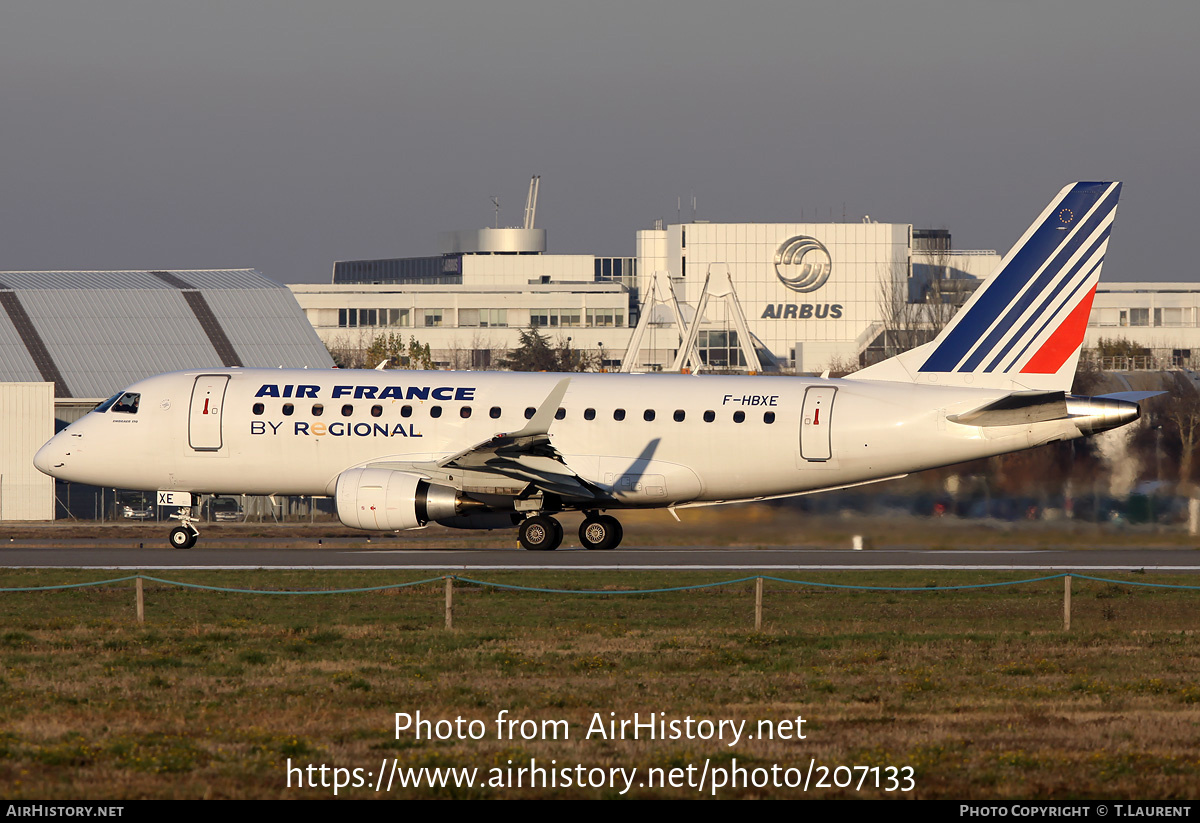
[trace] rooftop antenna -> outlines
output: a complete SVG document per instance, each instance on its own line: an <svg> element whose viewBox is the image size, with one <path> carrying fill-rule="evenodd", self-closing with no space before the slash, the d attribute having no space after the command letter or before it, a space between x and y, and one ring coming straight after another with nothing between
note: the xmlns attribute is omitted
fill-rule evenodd
<svg viewBox="0 0 1200 823"><path fill-rule="evenodd" d="M500 203L498 197L494 196L490 198L495 208L495 228L499 229L499 223Z"/></svg>
<svg viewBox="0 0 1200 823"><path fill-rule="evenodd" d="M525 221L524 228L528 230L534 228L538 195L538 191L540 184L540 175L533 175L531 178L525 213Z"/></svg>

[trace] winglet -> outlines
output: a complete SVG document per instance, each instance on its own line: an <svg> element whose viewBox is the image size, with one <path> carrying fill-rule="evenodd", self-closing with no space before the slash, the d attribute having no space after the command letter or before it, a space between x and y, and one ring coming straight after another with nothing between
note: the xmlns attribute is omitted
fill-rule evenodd
<svg viewBox="0 0 1200 823"><path fill-rule="evenodd" d="M505 437L514 439L524 437L547 434L557 411L568 389L571 378L567 377L559 381L543 401L525 427L516 432L506 434Z"/></svg>

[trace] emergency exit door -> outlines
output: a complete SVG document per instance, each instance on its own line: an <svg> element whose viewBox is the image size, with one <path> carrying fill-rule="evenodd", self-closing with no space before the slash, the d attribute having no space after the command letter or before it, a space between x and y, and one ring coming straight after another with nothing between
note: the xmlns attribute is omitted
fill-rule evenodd
<svg viewBox="0 0 1200 823"><path fill-rule="evenodd" d="M189 419L189 443L195 451L219 451L223 446L222 433L223 401L229 379L229 375L203 375L196 378L192 394Z"/></svg>
<svg viewBox="0 0 1200 823"><path fill-rule="evenodd" d="M836 389L832 387L817 386L808 388L805 393L800 430L800 449L802 458L809 461L828 461L831 457L831 433L832 411Z"/></svg>

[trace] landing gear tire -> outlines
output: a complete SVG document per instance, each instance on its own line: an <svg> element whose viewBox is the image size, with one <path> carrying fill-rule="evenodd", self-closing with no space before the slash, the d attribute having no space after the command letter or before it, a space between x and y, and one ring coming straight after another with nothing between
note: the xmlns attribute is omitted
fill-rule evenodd
<svg viewBox="0 0 1200 823"><path fill-rule="evenodd" d="M591 550L608 550L616 548L619 544L623 536L623 530L618 520L612 516L603 515L595 517L587 517L580 526L579 533L579 538L584 548Z"/></svg>
<svg viewBox="0 0 1200 823"><path fill-rule="evenodd" d="M561 524L552 517L544 515L538 515L526 519L519 525L519 540L523 548L534 551L552 551L558 548L563 538L563 530Z"/></svg>
<svg viewBox="0 0 1200 823"><path fill-rule="evenodd" d="M169 534L169 542L171 547L177 549L189 549L194 546L198 538L198 533L193 530L183 526L179 526L171 530Z"/></svg>

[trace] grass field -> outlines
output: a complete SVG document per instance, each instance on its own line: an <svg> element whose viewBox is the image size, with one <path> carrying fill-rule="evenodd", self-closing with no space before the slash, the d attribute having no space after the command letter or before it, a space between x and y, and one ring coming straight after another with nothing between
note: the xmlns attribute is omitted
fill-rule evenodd
<svg viewBox="0 0 1200 823"><path fill-rule="evenodd" d="M443 582L376 593L295 597L217 593L146 583L146 624L135 623L133 583L77 590L0 594L0 790L5 798L328 797L332 788L287 788L287 762L378 771L382 765L499 768L537 762L648 770L750 767L911 766L915 788L907 792L809 787L808 796L898 796L932 798L1200 797L1199 592L1141 588L1074 580L1072 632L1062 632L1062 580L964 591L870 592L765 584L763 631L754 632L754 583L663 594L623 595L620 590L686 585L727 579L719 573L489 572L480 579L517 585L608 590L599 595L538 594L456 583L453 631L443 629ZM583 739L594 717L628 719L634 714L750 721L804 718L806 739L740 741ZM340 588L417 580L395 572L156 572L159 577L224 586L276 589ZM475 788L341 789L339 797L619 797L615 788ZM863 585L927 587L1013 580L1036 576L1018 573L807 573L802 579ZM394 713L419 711L424 718L480 720L487 731L481 739L420 741L395 731ZM511 718L567 721L570 739L497 740L495 720L501 709ZM106 573L26 570L2 573L0 586L38 586L102 579ZM741 787L718 790L719 797L802 797L800 788ZM635 783L625 796L694 797L696 788L641 788ZM1189 576L1125 575L1123 580L1192 584Z"/></svg>

